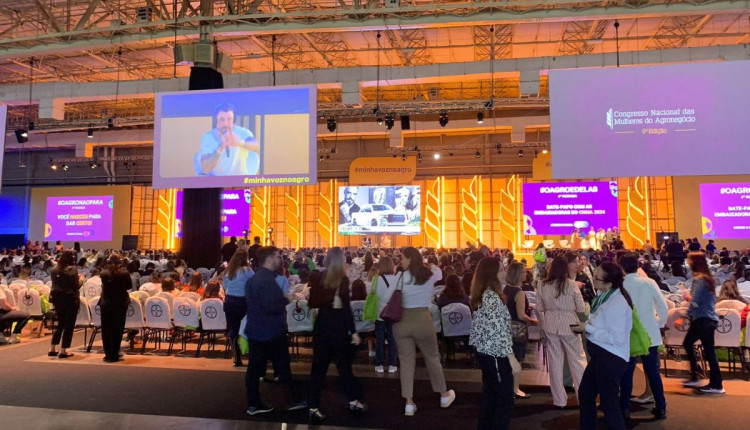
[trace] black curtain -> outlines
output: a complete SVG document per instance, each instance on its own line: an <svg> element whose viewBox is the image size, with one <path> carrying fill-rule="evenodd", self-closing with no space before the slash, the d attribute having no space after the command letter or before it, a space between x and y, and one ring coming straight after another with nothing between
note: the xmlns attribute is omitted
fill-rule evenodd
<svg viewBox="0 0 750 430"><path fill-rule="evenodd" d="M221 262L220 250L222 241L221 232L221 188L204 188L202 189L185 189L183 196L181 256L190 267L196 268L201 267L212 268ZM192 67L189 82L189 90L198 90L223 89L223 76L212 68Z"/></svg>

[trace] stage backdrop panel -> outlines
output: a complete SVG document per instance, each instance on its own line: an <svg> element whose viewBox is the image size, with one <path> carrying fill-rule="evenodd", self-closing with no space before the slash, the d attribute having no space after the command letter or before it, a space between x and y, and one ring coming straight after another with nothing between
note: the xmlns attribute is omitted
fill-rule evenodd
<svg viewBox="0 0 750 430"><path fill-rule="evenodd" d="M28 237L30 241L44 240L48 198L69 197L77 198L97 196L112 196L112 223L110 240L96 241L78 240L83 248L103 249L108 248L119 249L122 244L122 236L130 234L131 202L131 186L96 186L37 188L32 188L31 194ZM63 242L66 247L71 247L76 240L72 239Z"/></svg>
<svg viewBox="0 0 750 430"><path fill-rule="evenodd" d="M675 209L675 225L681 239L688 238L698 238L704 247L709 238L703 238L703 232L701 212L700 185L705 184L728 183L745 183L750 182L750 175L727 175L725 176L691 177L674 177L673 182ZM723 245L730 249L738 249L750 247L750 239L731 239L715 238L715 243L720 249Z"/></svg>

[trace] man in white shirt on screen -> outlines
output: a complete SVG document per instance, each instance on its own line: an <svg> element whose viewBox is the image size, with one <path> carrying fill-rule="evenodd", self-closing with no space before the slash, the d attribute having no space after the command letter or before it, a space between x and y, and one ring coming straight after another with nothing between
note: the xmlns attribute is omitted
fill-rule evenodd
<svg viewBox="0 0 750 430"><path fill-rule="evenodd" d="M200 148L197 155L196 174L201 175L222 176L245 175L258 175L260 165L260 147L252 132L247 129L234 124L234 106L228 103L224 103L217 106L215 110L216 127L204 134L200 143Z"/></svg>

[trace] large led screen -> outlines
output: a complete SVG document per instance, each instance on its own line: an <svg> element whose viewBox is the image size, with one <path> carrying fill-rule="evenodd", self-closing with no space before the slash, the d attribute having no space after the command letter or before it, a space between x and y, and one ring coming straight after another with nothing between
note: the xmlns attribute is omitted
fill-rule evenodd
<svg viewBox="0 0 750 430"><path fill-rule="evenodd" d="M251 198L253 193L248 189L243 190L223 190L220 197L222 202L222 215L221 232L223 237L229 237L233 236L240 237L244 236L244 231L249 230L250 222ZM182 220L183 196L183 191L178 189L177 193L175 206L176 230L176 237L181 238L182 234L181 224Z"/></svg>
<svg viewBox="0 0 750 430"><path fill-rule="evenodd" d="M750 239L750 183L712 183L708 184L700 184L700 198L702 233L704 238L715 239Z"/></svg>
<svg viewBox="0 0 750 430"><path fill-rule="evenodd" d="M549 72L552 169L553 178L583 178L744 174L748 172L747 161L750 157L750 147L747 143L750 130L746 106L750 96L750 86L747 81L750 74L750 60L724 62L634 67L555 70Z"/></svg>
<svg viewBox="0 0 750 430"><path fill-rule="evenodd" d="M112 241L112 218L114 206L113 195L103 196L48 197L46 209L44 237L46 241Z"/></svg>
<svg viewBox="0 0 750 430"><path fill-rule="evenodd" d="M348 187L339 187L339 196L338 200L339 218L338 232L342 235L392 234L407 235L416 235L420 233L420 186L350 186Z"/></svg>
<svg viewBox="0 0 750 430"><path fill-rule="evenodd" d="M155 122L153 188L225 188L250 186L312 184L317 183L316 87L311 86L286 87L157 93L155 99Z"/></svg>
<svg viewBox="0 0 750 430"><path fill-rule="evenodd" d="M616 181L604 182L535 183L523 183L523 204L524 234L529 235L570 235L575 228L583 229L586 234L593 227L596 232L600 229L606 230L618 226L618 190Z"/></svg>

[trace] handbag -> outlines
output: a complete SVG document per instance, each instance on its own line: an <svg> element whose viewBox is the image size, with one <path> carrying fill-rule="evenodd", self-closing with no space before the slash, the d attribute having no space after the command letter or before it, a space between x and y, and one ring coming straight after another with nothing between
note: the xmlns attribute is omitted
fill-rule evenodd
<svg viewBox="0 0 750 430"><path fill-rule="evenodd" d="M634 307L632 314L633 323L630 335L630 356L633 357L643 356L648 354L651 344L651 340L650 336L642 324L635 308Z"/></svg>
<svg viewBox="0 0 750 430"><path fill-rule="evenodd" d="M380 278L381 277L377 276L373 278L371 291L367 295L363 311L363 321L376 321L378 314L377 314L379 303L379 298L377 294L377 284ZM383 279L387 287L389 287L388 282L384 277Z"/></svg>
<svg viewBox="0 0 750 430"><path fill-rule="evenodd" d="M511 321L511 332L513 343L523 343L528 341L528 327L525 322L517 321Z"/></svg>
<svg viewBox="0 0 750 430"><path fill-rule="evenodd" d="M399 322L403 315L403 297L402 293L403 283L403 272L398 281L396 289L394 290L390 299L381 313L380 318L386 322L393 324Z"/></svg>

